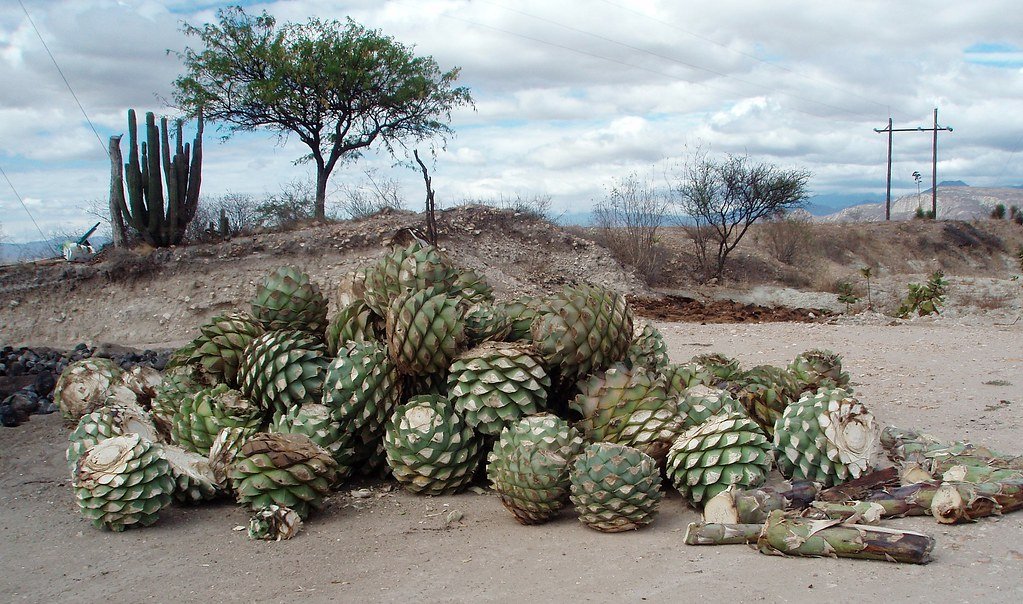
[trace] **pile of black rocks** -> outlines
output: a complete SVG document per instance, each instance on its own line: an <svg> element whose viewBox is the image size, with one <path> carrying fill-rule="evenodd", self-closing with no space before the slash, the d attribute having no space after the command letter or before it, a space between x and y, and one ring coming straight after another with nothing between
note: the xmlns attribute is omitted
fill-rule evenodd
<svg viewBox="0 0 1023 604"><path fill-rule="evenodd" d="M70 363L94 356L112 359L126 370L142 364L160 370L165 367L171 351L140 350L106 344L92 348L82 342L68 352L50 348L34 348L4 346L0 351L0 425L11 427L16 426L28 420L30 415L52 413L59 410L53 399L53 391L57 378Z"/></svg>

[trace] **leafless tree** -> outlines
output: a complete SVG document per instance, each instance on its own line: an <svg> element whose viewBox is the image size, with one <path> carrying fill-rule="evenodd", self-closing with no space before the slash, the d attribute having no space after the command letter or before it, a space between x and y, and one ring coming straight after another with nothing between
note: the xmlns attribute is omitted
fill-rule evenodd
<svg viewBox="0 0 1023 604"><path fill-rule="evenodd" d="M621 262L634 266L650 282L656 282L663 267L664 257L662 248L658 244L657 231L666 224L671 202L667 189L656 187L648 180L632 174L611 186L604 198L595 205L592 211L593 221L605 243Z"/></svg>

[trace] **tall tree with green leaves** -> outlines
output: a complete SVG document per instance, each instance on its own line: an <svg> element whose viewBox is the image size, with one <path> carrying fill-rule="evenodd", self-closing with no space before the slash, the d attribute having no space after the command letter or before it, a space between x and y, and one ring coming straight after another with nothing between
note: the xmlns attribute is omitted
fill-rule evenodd
<svg viewBox="0 0 1023 604"><path fill-rule="evenodd" d="M186 48L179 56L187 71L175 81L175 101L182 107L193 112L201 109L207 120L225 125L229 133L266 129L276 133L283 140L294 134L311 152L297 161L312 161L316 167L315 219L324 219L326 190L330 174L339 163L357 160L372 145L382 146L394 155L396 146L449 135L452 109L473 104L468 88L455 86L460 69L442 70L431 56L415 56L413 48L349 19L344 22L312 18L307 22L278 24L270 14L248 15L240 6L218 10L216 23L182 27L185 33L202 41L203 49Z"/></svg>

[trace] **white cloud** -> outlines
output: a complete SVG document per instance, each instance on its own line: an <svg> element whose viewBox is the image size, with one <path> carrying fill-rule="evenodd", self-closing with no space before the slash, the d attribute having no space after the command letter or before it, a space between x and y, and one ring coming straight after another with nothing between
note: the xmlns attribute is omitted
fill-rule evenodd
<svg viewBox="0 0 1023 604"><path fill-rule="evenodd" d="M454 0L334 1L292 0L253 5L248 12L267 9L281 20L351 17L433 56L445 68L461 66L460 83L471 87L477 108L456 110L451 124L456 133L432 169L439 195L451 203L462 197L550 193L558 209L585 207L612 179L680 156L687 146L705 145L717 153L749 153L758 159L810 170L815 192L883 191L886 137L875 133L892 115L897 127L929 126L933 107L940 106L940 121L956 129L939 137L939 178L987 185L1023 182L1020 150L1023 115L1014 110L1023 94L1023 72L1016 63L1023 41L1014 0L949 4L720 0L712 5L652 0L582 0L553 3L540 0ZM28 9L103 138L124 131L126 109L163 111L181 66L172 51L194 43L180 32L180 19L197 24L214 18L213 4L185 1L122 0L25 1ZM109 170L103 151L19 8L5 6L0 14L0 162L22 193L40 201L41 222L75 220L83 200L105 198ZM278 147L272 135L244 135L220 145L211 127L207 137L203 185L205 194L274 192L285 182L311 175L311 166L291 163L304 152L295 139ZM930 137L908 133L896 138L895 186L916 188L907 174L930 164ZM394 160L369 153L363 161L338 173L334 180L358 178L362 170L372 166L401 180L411 200L420 198L422 182L416 171L392 167ZM0 190L0 200L8 215L24 213L10 192ZM35 236L5 217L7 236Z"/></svg>

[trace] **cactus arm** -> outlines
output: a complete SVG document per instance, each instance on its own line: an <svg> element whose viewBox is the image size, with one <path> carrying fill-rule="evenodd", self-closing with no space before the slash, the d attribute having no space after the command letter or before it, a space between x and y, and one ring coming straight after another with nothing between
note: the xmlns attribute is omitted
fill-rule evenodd
<svg viewBox="0 0 1023 604"><path fill-rule="evenodd" d="M148 220L145 204L143 176L140 168L138 135L136 114L132 108L128 110L129 150L128 161L125 165L125 178L130 210L124 213L134 229L140 232L144 231Z"/></svg>
<svg viewBox="0 0 1023 604"><path fill-rule="evenodd" d="M166 218L160 226L162 240L171 244L177 243L179 195L178 185L179 181L176 169L177 155L172 160L169 136L168 120L163 116L160 121L161 143L161 152L167 189L166 210Z"/></svg>
<svg viewBox="0 0 1023 604"><path fill-rule="evenodd" d="M155 115L151 112L147 112L146 119L148 154L148 178L146 184L149 215L148 230L157 241L157 245L165 245L164 241L160 236L162 223L165 221L163 191L160 162L160 142L159 131L155 122Z"/></svg>
<svg viewBox="0 0 1023 604"><path fill-rule="evenodd" d="M197 116L197 131L192 147L192 152L191 163L188 174L188 180L184 203L186 222L191 220L197 210L200 192L201 178L202 148L203 124L204 126L202 111L200 110Z"/></svg>

